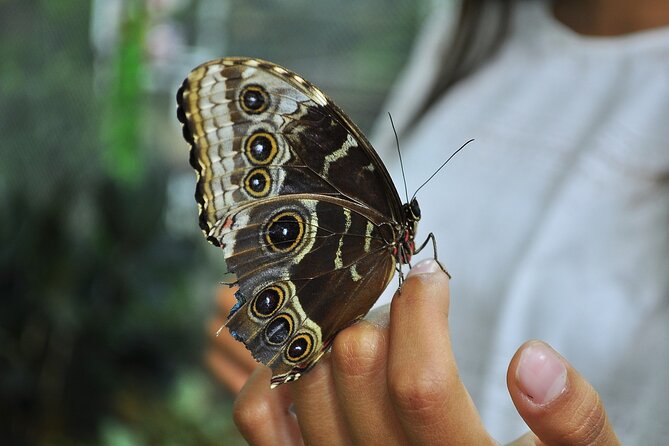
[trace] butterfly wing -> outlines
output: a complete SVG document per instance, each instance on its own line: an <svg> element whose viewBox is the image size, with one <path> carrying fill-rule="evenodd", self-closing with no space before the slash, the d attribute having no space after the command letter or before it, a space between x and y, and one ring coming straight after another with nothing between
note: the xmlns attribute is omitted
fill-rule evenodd
<svg viewBox="0 0 669 446"><path fill-rule="evenodd" d="M191 72L177 94L179 119L184 123L184 136L191 144L191 163L198 175L196 194L200 215L200 225L209 241L223 248L229 271L237 275L239 303L227 324L233 334L245 343L257 359L273 368L273 383L277 384L298 377L318 359L336 333L364 315L388 283L395 268L392 246L402 228L401 203L388 173L375 152L355 125L319 90L297 75L273 64L253 59L227 58L205 63Z"/></svg>
<svg viewBox="0 0 669 446"><path fill-rule="evenodd" d="M304 194L291 196L281 196L235 209L219 234L229 267L237 272L239 308L231 315L227 325L235 337L245 343L256 359L274 369L272 383L278 384L298 377L316 361L338 332L366 314L394 273L395 263L383 234L384 228L371 221L357 208L345 200Z"/></svg>
<svg viewBox="0 0 669 446"><path fill-rule="evenodd" d="M317 194L338 196L365 205L370 211L392 220L400 220L403 216L400 199L389 175L378 156L362 133L326 95L296 74L269 62L244 58L224 58L202 64L191 72L177 94L179 119L184 123L184 137L192 144L191 164L198 173L196 197L200 206L200 224L205 233L228 213L231 207L270 196L307 192Z"/></svg>

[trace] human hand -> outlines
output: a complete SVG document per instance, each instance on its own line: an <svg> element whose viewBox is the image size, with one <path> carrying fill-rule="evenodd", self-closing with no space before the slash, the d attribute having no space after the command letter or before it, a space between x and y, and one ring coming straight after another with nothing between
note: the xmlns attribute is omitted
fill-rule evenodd
<svg viewBox="0 0 669 446"><path fill-rule="evenodd" d="M224 325L231 308L237 301L234 295L237 288L221 286L217 294L217 312L212 320L208 324L209 344L206 351L205 358L208 368L218 381L232 393L237 394L251 375L258 365L244 345L234 339Z"/></svg>
<svg viewBox="0 0 669 446"><path fill-rule="evenodd" d="M492 445L497 444L487 432L472 401L459 376L451 346L448 328L449 289L447 277L433 261L417 264L407 277L400 294L396 294L391 305L389 327L381 327L364 321L344 330L335 338L330 355L323 358L313 370L295 382L269 390L270 370L262 366L256 369L235 402L235 421L242 434L252 444L364 444L427 444ZM531 431L512 444L517 445L619 445L597 393L563 358L541 341L532 341L521 346L512 359L507 374L507 383L512 400Z"/></svg>

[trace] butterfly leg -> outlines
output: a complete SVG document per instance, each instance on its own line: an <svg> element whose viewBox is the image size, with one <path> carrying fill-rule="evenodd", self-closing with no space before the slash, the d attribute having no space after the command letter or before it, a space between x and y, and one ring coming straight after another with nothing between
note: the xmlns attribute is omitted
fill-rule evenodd
<svg viewBox="0 0 669 446"><path fill-rule="evenodd" d="M424 249L431 239L433 250L433 255L434 259L440 267L445 274L446 274L450 280L452 277L450 274L441 263L438 259L437 254L437 250L436 239L433 233L430 233L421 245L421 246L414 250L414 254L417 254Z"/></svg>
<svg viewBox="0 0 669 446"><path fill-rule="evenodd" d="M404 275L400 265L398 264L396 264L396 270L398 273L399 285L400 290L404 282Z"/></svg>

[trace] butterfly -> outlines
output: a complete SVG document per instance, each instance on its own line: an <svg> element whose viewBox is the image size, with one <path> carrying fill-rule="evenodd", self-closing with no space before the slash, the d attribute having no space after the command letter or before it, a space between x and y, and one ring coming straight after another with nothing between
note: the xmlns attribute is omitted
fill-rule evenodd
<svg viewBox="0 0 669 446"><path fill-rule="evenodd" d="M196 199L199 210L199 224L208 241L222 249L228 269L235 277L237 303L231 311L226 324L233 337L245 344L256 360L272 368L271 387L300 378L326 352L336 334L365 315L394 276L426 243L434 238L431 233L419 249L414 241L421 210L415 197L403 204L388 172L377 153L356 125L320 90L295 73L267 61L249 58L224 58L207 62L193 69L177 92L177 115L183 126L183 136L190 145L190 163L197 173Z"/></svg>

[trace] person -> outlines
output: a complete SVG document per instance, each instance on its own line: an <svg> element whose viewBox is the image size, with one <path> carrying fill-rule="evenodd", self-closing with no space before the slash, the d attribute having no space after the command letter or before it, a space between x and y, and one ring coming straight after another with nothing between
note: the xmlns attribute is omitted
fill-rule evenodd
<svg viewBox="0 0 669 446"><path fill-rule="evenodd" d="M429 258L413 266L400 294L394 294L387 319L377 318L351 326L337 335L330 354L302 379L270 391L268 368L258 367L241 345L225 334L215 338L207 359L212 370L237 396L234 419L245 438L252 444L495 444L520 438L513 444L664 444L669 436L669 146L669 3L659 0L601 0L505 1L463 0L459 16L447 10L432 16L387 107L398 125L409 184L414 188L463 141L475 138L418 196L424 214L418 233L436 233L440 258L454 278L451 282ZM212 334L219 328L234 300L229 292L220 293L221 318L212 322ZM383 157L391 160L392 138L376 138Z"/></svg>

